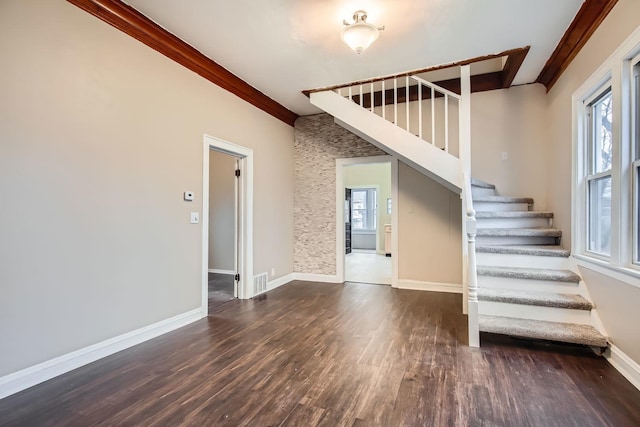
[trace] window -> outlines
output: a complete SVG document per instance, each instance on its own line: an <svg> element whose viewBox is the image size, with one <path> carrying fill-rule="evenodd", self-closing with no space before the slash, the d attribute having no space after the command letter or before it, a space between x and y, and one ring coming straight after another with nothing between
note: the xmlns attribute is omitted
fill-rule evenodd
<svg viewBox="0 0 640 427"><path fill-rule="evenodd" d="M632 109L633 113L632 122L632 131L633 149L631 173L633 182L632 186L633 196L633 233L634 237L633 246L633 264L640 264L640 58L636 57L632 62L633 66L632 71Z"/></svg>
<svg viewBox="0 0 640 427"><path fill-rule="evenodd" d="M364 188L360 189L352 189L352 213L351 217L353 230L370 231L375 231L377 222L377 196L375 188Z"/></svg>
<svg viewBox="0 0 640 427"><path fill-rule="evenodd" d="M586 109L587 143L588 166L586 179L588 228L587 233L587 250L606 256L610 255L611 249L611 192L613 141L612 126L612 102L613 98L610 86L603 90L598 92L595 98L589 102Z"/></svg>

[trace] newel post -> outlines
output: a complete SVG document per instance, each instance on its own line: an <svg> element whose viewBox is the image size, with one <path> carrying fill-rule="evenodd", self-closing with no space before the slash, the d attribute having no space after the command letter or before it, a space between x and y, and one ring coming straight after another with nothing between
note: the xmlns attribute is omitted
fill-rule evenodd
<svg viewBox="0 0 640 427"><path fill-rule="evenodd" d="M477 225L475 215L475 211L470 207L466 213L466 229L467 239L468 261L468 315L469 347L480 347L478 312L478 290L476 266L476 235Z"/></svg>

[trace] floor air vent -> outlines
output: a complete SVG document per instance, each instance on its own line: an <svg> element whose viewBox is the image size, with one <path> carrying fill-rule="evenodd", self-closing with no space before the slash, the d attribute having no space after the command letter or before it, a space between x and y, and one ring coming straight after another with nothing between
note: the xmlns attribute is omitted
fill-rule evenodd
<svg viewBox="0 0 640 427"><path fill-rule="evenodd" d="M254 295L257 295L267 291L267 287L268 275L267 273L264 273L254 276Z"/></svg>

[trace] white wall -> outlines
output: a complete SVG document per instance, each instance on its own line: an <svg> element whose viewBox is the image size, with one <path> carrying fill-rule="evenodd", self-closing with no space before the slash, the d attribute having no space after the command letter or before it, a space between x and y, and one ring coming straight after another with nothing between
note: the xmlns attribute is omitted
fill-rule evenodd
<svg viewBox="0 0 640 427"><path fill-rule="evenodd" d="M235 205L235 180L236 158L230 155L213 150L210 152L209 201L209 260L208 269L235 271L234 257L235 247L235 216L236 212Z"/></svg>
<svg viewBox="0 0 640 427"><path fill-rule="evenodd" d="M344 183L347 188L370 186L378 188L377 201L377 213L376 248L379 253L384 253L384 224L391 224L391 214L387 214L387 198L391 198L391 163L370 164L354 165L344 167Z"/></svg>
<svg viewBox="0 0 640 427"><path fill-rule="evenodd" d="M0 195L0 376L200 307L201 300L202 226L189 224L189 211L202 211L203 133L254 149L255 162L254 229L254 265L256 273L275 267L278 276L292 272L293 232L293 129L67 2L40 0L9 0L0 2L0 50L2 57L0 88ZM195 191L195 202L183 202L183 191Z"/></svg>

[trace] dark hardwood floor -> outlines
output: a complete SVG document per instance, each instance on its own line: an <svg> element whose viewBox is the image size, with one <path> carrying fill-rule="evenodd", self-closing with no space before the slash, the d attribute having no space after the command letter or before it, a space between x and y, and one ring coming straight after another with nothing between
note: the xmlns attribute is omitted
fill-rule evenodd
<svg viewBox="0 0 640 427"><path fill-rule="evenodd" d="M461 313L460 295L397 290L388 287L352 283L341 285L293 282L252 301L235 300L221 305L214 315L183 328L101 360L0 401L0 426L87 426L91 425L162 426L190 425L199 426L633 426L640 426L640 393L602 358L585 348L483 335L480 350L466 347L466 319Z"/></svg>

